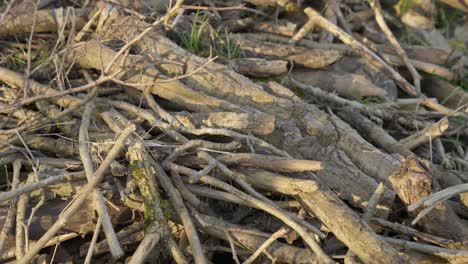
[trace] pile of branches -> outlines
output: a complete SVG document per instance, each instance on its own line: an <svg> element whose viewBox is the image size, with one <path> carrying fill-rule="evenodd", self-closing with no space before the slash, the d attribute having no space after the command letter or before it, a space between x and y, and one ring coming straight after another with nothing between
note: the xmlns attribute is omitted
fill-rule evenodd
<svg viewBox="0 0 468 264"><path fill-rule="evenodd" d="M468 147L468 93L456 85L466 85L467 60L462 51L431 46L430 29L413 24L404 16L424 15L426 2L403 14L382 7L379 1L290 1L286 0L206 1L18 1L10 0L3 4L0 17L0 186L0 261L23 263L110 263L193 263L429 263L468 263ZM393 32L408 30L429 42L424 46L402 45ZM457 1L440 1L453 5L444 9L466 15L466 6Z"/></svg>

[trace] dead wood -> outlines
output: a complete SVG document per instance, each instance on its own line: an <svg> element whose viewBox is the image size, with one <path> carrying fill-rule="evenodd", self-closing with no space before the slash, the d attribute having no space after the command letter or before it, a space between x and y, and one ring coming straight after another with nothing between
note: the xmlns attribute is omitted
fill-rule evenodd
<svg viewBox="0 0 468 264"><path fill-rule="evenodd" d="M331 93L335 92L341 96L349 98L360 98L368 96L384 96L388 93L383 89L373 84L372 82L360 75L354 74L343 74L335 72L325 71L302 71L294 71L290 74L293 78L305 84L318 87Z"/></svg>
<svg viewBox="0 0 468 264"><path fill-rule="evenodd" d="M200 227L208 233L223 240L227 240L224 230L229 230L231 235L235 240L236 243L252 251L258 248L269 236L269 234L258 235L261 233L256 230L254 232L247 230L243 232L242 228L222 220L213 218L206 215L196 214L195 216ZM278 260L287 263L316 263L316 258L314 254L308 250L300 249L281 242L273 242L268 249L269 254Z"/></svg>
<svg viewBox="0 0 468 264"><path fill-rule="evenodd" d="M69 201L58 199L51 199L36 211L31 221L28 236L31 241L36 241L58 220L58 216L62 210L66 207ZM83 236L93 231L95 217L94 210L92 203L89 203L82 207L71 217L69 222L66 227L61 230L65 233L72 233ZM119 207L120 212L114 210L110 210L111 214L112 223L116 225L120 223L124 223L129 220L130 213L123 207ZM15 247L15 242L14 235L10 233L5 240L4 251L1 252L6 252ZM29 208L26 215L27 220L31 213L31 208ZM3 221L0 221L0 225L3 225Z"/></svg>
<svg viewBox="0 0 468 264"><path fill-rule="evenodd" d="M281 20L276 23L266 22L254 23L253 26L255 31L263 32L268 33L272 33L289 37L295 36L294 35L297 29L297 25L283 20L282 22Z"/></svg>
<svg viewBox="0 0 468 264"><path fill-rule="evenodd" d="M156 188L158 185L152 173L156 173L156 177L163 188L170 196L170 199L183 223L194 254L195 263L208 263L201 247L200 241L196 230L180 196L176 191L169 178L165 173L161 165L155 160L151 156L144 148L142 142L135 138L131 138L131 143L132 147L129 149L129 153L132 169L132 175L135 179L145 200L145 207L153 210L150 221L154 226L147 227L146 231L147 233L133 257L131 263L141 263L146 259L148 252L152 250L161 240L166 240L169 234L169 230L161 208L159 194ZM125 126L132 125L116 112L107 112L102 114L107 123L117 132L121 132Z"/></svg>
<svg viewBox="0 0 468 264"><path fill-rule="evenodd" d="M0 38L4 38L10 36L20 35L29 32L34 24L34 32L47 32L66 25L70 28L72 25L76 28L82 28L86 23L86 15L89 10L83 9L76 10L74 14L63 9L51 9L49 10L40 10L35 15L31 15L29 12L25 14L8 16L2 23L2 26L0 30Z"/></svg>
<svg viewBox="0 0 468 264"><path fill-rule="evenodd" d="M413 149L419 145L438 137L442 135L448 127L448 118L444 118L439 121L440 122L435 123L416 133L407 138L405 138L399 141L399 143L406 147L408 149Z"/></svg>
<svg viewBox="0 0 468 264"><path fill-rule="evenodd" d="M468 104L468 93L459 87L453 85L441 79L440 79L428 75L424 76L424 80L423 84L425 84L424 89L429 96L433 96L437 98L444 105L453 109L457 109L457 108L462 106Z"/></svg>
<svg viewBox="0 0 468 264"><path fill-rule="evenodd" d="M275 76L283 74L288 71L287 66L288 62L284 60L268 60L257 58L244 58L242 59L234 59L228 60L227 65L237 72L249 76L260 77Z"/></svg>
<svg viewBox="0 0 468 264"><path fill-rule="evenodd" d="M338 146L342 148L350 156L352 161L357 163L358 166L362 166L363 171L380 180L387 181L387 177L392 175L397 171L401 170L397 164L402 164L393 158L387 157L379 151L369 151L362 148L366 145L365 141L358 136L353 136L351 130L341 128L345 131L350 131L341 135L345 135L338 142ZM280 105L293 103L283 99L273 99L274 97L258 90L253 84L243 85L242 93L242 100L236 99L240 95L233 94L229 95L232 102L246 104L250 107L254 105L264 111L276 109L281 111L275 113L280 119L290 115L285 113L279 109L285 109ZM226 78L221 75L222 67L212 63L210 68L215 67L216 71L209 81L199 74L194 74L187 77L184 81L193 87L201 90L210 95L226 97L226 93L232 93L239 84L226 85ZM202 59L194 57L186 52L182 51L175 45L161 37L151 38L146 37L139 46L147 44L148 51L157 54L171 54L180 61L187 63L186 70L189 72L205 64ZM332 118L333 121L328 125L317 123L311 120L304 123L307 132L317 136L319 132L325 134L327 139L322 139L323 143L333 141L330 137L333 137L335 128L341 122ZM268 99L264 102L271 102L275 101L280 104L279 108L275 108L267 107L265 103L261 104L257 103L255 104L249 103L249 99L257 102L260 98ZM301 120L308 120L309 116L314 114L325 117L326 115L316 112L312 106L301 106L312 113L305 112ZM183 73L185 72L176 65L171 65L167 64L160 64L165 70L174 73ZM381 160L381 166L371 168L365 165L367 160L376 160ZM405 188L405 194L401 193L403 201L408 201L412 200L412 195L408 195ZM413 186L416 188L426 188L426 193L430 192L430 185L425 184ZM87 48L87 55L91 55L92 48ZM229 73L233 78L240 79L235 74ZM293 144L285 144L289 146L285 149L290 149ZM398 192L404 189L393 187ZM458 232L452 236L458 237L461 234ZM356 153L367 153L357 157ZM442 234L447 232L447 228L443 228ZM415 191L410 193L414 194L423 192ZM401 181L395 181L398 187ZM444 222L446 218L442 217L440 221ZM213 78L216 75L220 76L219 79ZM220 85L214 86L216 82L220 82ZM220 90L213 90L212 87L216 87ZM259 94L253 98L252 94ZM296 149L290 153L297 153ZM442 207L442 211L449 210ZM247 89L250 85L253 89ZM405 176L411 177L409 173ZM317 117L313 119L321 120ZM363 148L369 148L369 145ZM361 151L357 151L357 149L362 149ZM441 227L440 223L436 225ZM81 60L85 60L84 56ZM175 53L176 51L182 54ZM383 158L376 158L380 156Z"/></svg>
<svg viewBox="0 0 468 264"><path fill-rule="evenodd" d="M238 165L250 167L254 167L261 168L274 171L287 172L317 171L322 169L321 163L319 162L307 160L294 160L272 156L261 155L257 154L241 153L235 154L229 154L223 156L218 159L219 160L227 165Z"/></svg>
<svg viewBox="0 0 468 264"><path fill-rule="evenodd" d="M290 60L296 65L304 66L308 68L317 69L323 68L340 59L343 55L341 52L335 50L317 49L306 49L299 47L270 43L264 43L256 42L243 38L239 35L235 37L238 42L243 52L245 52L247 56L264 58Z"/></svg>
<svg viewBox="0 0 468 264"><path fill-rule="evenodd" d="M78 197L70 207L68 207L65 214L60 215L58 221L53 224L42 237L38 241L19 261L19 263L29 263L48 241L61 229L69 222L71 218L80 208L87 199L89 195L97 184L101 181L105 171L106 171L112 160L114 160L120 150L124 144L126 140L135 129L135 126L130 126L122 132L116 143L108 155L103 163L96 172L94 178L78 196Z"/></svg>
<svg viewBox="0 0 468 264"><path fill-rule="evenodd" d="M223 77L222 72L224 72L235 78L239 80L244 80L245 85L241 85L245 88L236 90L242 94L243 101L235 98L240 96L234 93L229 96L233 102L238 102L244 104L249 104L249 101L253 99L256 101L260 100L265 101L263 105L258 103L254 104L261 110L269 109L270 112L274 109L266 106L269 101L273 104L273 100L280 103L287 104L292 104L292 102L288 102L287 100L275 98L275 97L264 92L257 88L258 86L254 85L253 83L249 83L246 79L242 79L242 77L230 72L219 65L213 64L212 65L219 69L212 73L219 76L219 80L215 78L211 77L211 81L204 80L203 75L198 74L194 74L187 77L186 82L199 89L209 89L204 92L210 92L214 95L222 93L229 93L233 89L239 85L239 83L230 82L233 85L226 85L226 77ZM157 38L144 38L144 41L149 44L151 42L153 43L147 47L152 47L152 49L156 49L157 54L167 54L167 52L171 52L178 51L179 48L164 38L159 37ZM197 58L185 52L180 50L180 53L185 54L182 56L172 53L187 63L187 70L190 72L192 68L194 69L200 65L197 61L201 61L201 58ZM88 47L86 57L81 57L87 64L82 63L83 66L87 66L91 63L90 59L91 60L90 51L94 50ZM336 214L335 213L344 209L339 202L334 210L327 210L327 214L328 213ZM215 91L210 89L216 82L220 82L224 84L216 87L222 89ZM336 196L330 193L326 200ZM280 112L278 118L284 118L284 114ZM169 70L171 65L167 65L166 70ZM354 252L361 252L365 249L358 250ZM382 251L381 253L387 255L386 251ZM359 224L359 221L350 225L354 226L357 222ZM254 94L258 94L258 96L253 97ZM330 220L336 217L329 217ZM360 229L365 231L365 228ZM253 88L248 89L249 86ZM88 55L90 58L87 60ZM278 110L284 107L280 107ZM101 55L103 54L101 50ZM364 233L360 233L363 234L368 235ZM223 96L226 98L226 95ZM208 67L211 65L206 66ZM194 82L190 81L193 80Z"/></svg>
<svg viewBox="0 0 468 264"><path fill-rule="evenodd" d="M289 0L246 0L246 2L248 2L258 6L274 6L278 5L281 6L285 5L288 1Z"/></svg>
<svg viewBox="0 0 468 264"><path fill-rule="evenodd" d="M408 47L403 47L406 53L410 59L412 59L438 65L444 65L449 62L451 51L447 49L433 47L417 46L406 46ZM379 45L379 50L384 53L391 55L397 55L395 51L392 48L385 45Z"/></svg>
<svg viewBox="0 0 468 264"><path fill-rule="evenodd" d="M466 220L467 149L463 143L468 136L463 94L453 84L464 88L465 56L445 48L415 46L401 34L418 12L434 12L425 7L405 12L399 4L396 11L402 22L388 13L388 3L352 1L323 0L318 3L298 1L248 1L246 6L235 2L127 1L74 3L79 9L71 9L64 1L53 4L62 8L36 11L49 0L28 8L9 1L0 14L0 52L0 183L1 260L28 263L34 261L77 261L86 255L85 263L130 262L218 263L221 256L238 263L282 262L287 263L421 263L433 261L459 263L466 262L468 233ZM432 43L428 32L424 20L418 33ZM421 98L402 98L395 85L410 95ZM428 74L422 84L417 70ZM431 25L432 34L438 34L438 25ZM443 77L451 82L435 79L431 76Z"/></svg>
<svg viewBox="0 0 468 264"><path fill-rule="evenodd" d="M397 153L404 157L412 155L411 151L406 147L402 144L397 141L382 128L377 125L368 119L357 112L351 110L343 109L337 113L341 118L355 128L359 132L368 136L370 142L380 146L390 154L394 154Z"/></svg>
<svg viewBox="0 0 468 264"><path fill-rule="evenodd" d="M199 128L204 127L223 128L230 129L244 133L252 133L256 135L266 135L271 134L274 130L275 117L273 115L241 113L231 112L222 112L200 113L183 113L179 112L173 116L179 123L188 128L198 129Z"/></svg>

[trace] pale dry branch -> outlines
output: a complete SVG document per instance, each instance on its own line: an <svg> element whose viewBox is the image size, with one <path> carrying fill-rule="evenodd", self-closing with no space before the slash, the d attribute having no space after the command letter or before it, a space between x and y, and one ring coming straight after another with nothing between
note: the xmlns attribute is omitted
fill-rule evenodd
<svg viewBox="0 0 468 264"><path fill-rule="evenodd" d="M96 225L92 239L90 243L90 245L84 261L85 264L90 264L93 254L94 248L96 244L97 240L100 230L102 223L102 218L103 217L99 216Z"/></svg>
<svg viewBox="0 0 468 264"><path fill-rule="evenodd" d="M116 234L111 222L110 217L107 211L107 208L104 202L104 197L98 188L93 189L93 202L99 215L99 222L102 222L103 231L108 240L112 256L117 259L124 255L124 253L117 239ZM89 140L88 131L90 125L91 117L94 107L93 101L90 101L86 106L83 114L79 131L79 150L81 159L88 182L91 181L95 173L93 163L89 152L89 148L88 144ZM87 259L91 257L92 255L87 254Z"/></svg>
<svg viewBox="0 0 468 264"><path fill-rule="evenodd" d="M385 20L379 0L368 0L373 10L375 15L375 19L387 38L388 39L398 55L404 62L411 74L416 91L419 95L421 92L421 77L409 59L406 53L388 26Z"/></svg>
<svg viewBox="0 0 468 264"><path fill-rule="evenodd" d="M384 61L373 52L365 46L356 40L351 36L339 28L335 25L324 18L316 11L311 8L307 8L303 11L309 16L309 21L304 27L304 31L308 32L313 25L317 25L323 29L328 31L346 44L352 47L355 51L359 53L370 62L389 75L398 85L402 89L409 94L414 96L418 94L414 87L410 84L397 72ZM299 31L296 36L291 41L296 42L302 38L304 33L303 32L300 36Z"/></svg>
<svg viewBox="0 0 468 264"><path fill-rule="evenodd" d="M3 249L8 236L10 236L13 228L16 217L17 199L14 199L9 207L7 215L0 232L0 252L3 252ZM17 189L19 185L20 181L19 177L22 164L20 160L15 160L13 163L13 176L11 186L11 192Z"/></svg>
<svg viewBox="0 0 468 264"><path fill-rule="evenodd" d="M407 149L411 150L438 137L442 136L444 132L448 129L449 125L448 118L445 117L433 124L414 134L410 136L399 141L399 143L403 145Z"/></svg>
<svg viewBox="0 0 468 264"><path fill-rule="evenodd" d="M62 228L66 225L69 219L80 207L88 198L88 196L102 179L106 170L107 170L110 164L121 150L125 144L125 142L130 135L134 132L135 126L130 125L119 136L116 140L114 145L101 165L96 171L92 179L81 193L77 197L73 202L60 216L57 222L53 224L51 228L45 233L37 243L33 245L25 255L17 263L28 264L50 239Z"/></svg>
<svg viewBox="0 0 468 264"><path fill-rule="evenodd" d="M211 177L207 176L202 176L200 179L201 182L211 185L236 195L241 199L247 202L252 204L257 207L262 209L278 218L294 230L299 233L309 246L317 255L325 263L334 263L323 251L318 245L314 238L312 238L305 228L299 224L290 216L286 214L270 201L268 202L258 199L247 194L223 182ZM191 170L179 170L182 168L179 166L175 166L171 164L170 166L171 170L184 174L188 172L190 177L193 173Z"/></svg>

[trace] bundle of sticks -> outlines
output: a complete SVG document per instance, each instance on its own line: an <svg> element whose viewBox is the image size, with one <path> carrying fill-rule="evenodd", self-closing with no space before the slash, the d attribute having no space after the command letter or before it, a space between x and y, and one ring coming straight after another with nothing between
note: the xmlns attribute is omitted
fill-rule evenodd
<svg viewBox="0 0 468 264"><path fill-rule="evenodd" d="M35 1L34 6L25 1L7 1L0 10L0 165L0 262L35 263L109 263L172 263L266 263L468 263L468 147L468 95L462 88L468 63L463 53L447 48L401 44L387 23L402 30L408 27L376 0L362 1L327 0L317 4L283 0L213 1L118 1ZM427 30L413 29L426 37Z"/></svg>

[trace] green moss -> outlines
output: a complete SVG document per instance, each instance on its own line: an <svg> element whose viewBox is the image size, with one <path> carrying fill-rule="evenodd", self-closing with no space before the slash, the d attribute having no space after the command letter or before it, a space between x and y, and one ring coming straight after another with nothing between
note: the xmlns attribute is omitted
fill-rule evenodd
<svg viewBox="0 0 468 264"><path fill-rule="evenodd" d="M147 230L151 225L152 227L152 221L153 223L150 213L151 208L150 207L147 203L144 203L144 210L143 214L144 220L144 229Z"/></svg>
<svg viewBox="0 0 468 264"><path fill-rule="evenodd" d="M153 221L154 222L152 209L153 205L149 203L145 200L144 203L144 210L143 214L144 218L144 226L145 230L153 225ZM145 174L145 170L138 165L138 162L131 161L130 164L131 174L133 178L134 178L136 182L141 182L143 178L144 180ZM145 195L145 190L140 188L140 192L141 192L144 197Z"/></svg>
<svg viewBox="0 0 468 264"><path fill-rule="evenodd" d="M173 217L173 211L168 200L162 199L161 202L161 207L163 211L164 217L166 219L172 219Z"/></svg>
<svg viewBox="0 0 468 264"><path fill-rule="evenodd" d="M141 168L138 164L138 163L131 161L130 164L131 173L132 175L137 181L143 178L145 173L145 172L144 168Z"/></svg>
<svg viewBox="0 0 468 264"><path fill-rule="evenodd" d="M161 208L165 209L169 208L169 201L167 200L163 200L165 199L161 200Z"/></svg>

